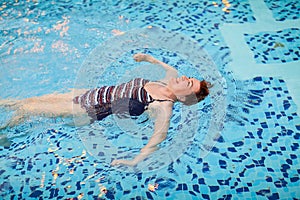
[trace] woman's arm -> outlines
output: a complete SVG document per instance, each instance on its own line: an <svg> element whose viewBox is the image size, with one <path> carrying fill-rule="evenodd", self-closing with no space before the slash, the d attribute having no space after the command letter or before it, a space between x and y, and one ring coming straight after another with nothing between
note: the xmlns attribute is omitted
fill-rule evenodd
<svg viewBox="0 0 300 200"><path fill-rule="evenodd" d="M153 135L152 135L147 144L143 147L138 155L132 160L115 160L110 164L113 165L124 165L133 166L144 160L146 158L152 153L158 149L158 145L166 139L166 138L170 123L170 119L172 114L172 103L166 102L164 103L159 103L163 105L158 106L155 109L155 116L154 114L155 120L155 126Z"/></svg>
<svg viewBox="0 0 300 200"><path fill-rule="evenodd" d="M165 69L166 71L166 77L163 79L167 79L167 80L173 77L178 77L178 73L176 69L173 67L159 60L158 60L151 56L152 55L138 53L133 56L134 60L137 62L145 61L154 64L159 65Z"/></svg>

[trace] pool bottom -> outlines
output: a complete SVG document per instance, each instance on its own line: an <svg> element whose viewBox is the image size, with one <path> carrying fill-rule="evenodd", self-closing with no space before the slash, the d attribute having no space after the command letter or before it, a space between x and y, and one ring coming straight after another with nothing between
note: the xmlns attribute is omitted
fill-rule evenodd
<svg viewBox="0 0 300 200"><path fill-rule="evenodd" d="M69 198L110 199L199 199L231 199L238 198L249 199L262 197L270 199L283 199L296 198L300 196L298 188L300 167L298 155L300 134L299 118L295 111L295 106L289 95L284 81L277 78L256 77L252 80L246 81L237 81L237 92L230 97L232 101L228 108L225 126L221 137L211 152L205 157L199 157L201 142L196 139L181 157L171 164L160 170L151 172L126 173L116 170L108 165L104 165L92 156L88 154L75 132L75 129L60 126L40 133L36 132L25 138L17 138L9 149L1 147L1 167L0 176L2 181L0 189L2 199L34 199L38 198L51 199ZM158 189L154 192L148 191L148 184L158 183ZM101 192L101 188L107 188L107 194Z"/></svg>

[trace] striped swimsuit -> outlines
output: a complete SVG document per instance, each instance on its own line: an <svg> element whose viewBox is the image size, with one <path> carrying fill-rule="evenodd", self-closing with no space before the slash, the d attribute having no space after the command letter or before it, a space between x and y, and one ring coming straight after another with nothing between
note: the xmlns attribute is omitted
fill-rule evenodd
<svg viewBox="0 0 300 200"><path fill-rule="evenodd" d="M74 98L73 101L76 104L80 104L82 108L86 110L89 116L94 120L100 120L113 113L120 114L128 114L132 116L137 116L142 114L146 110L149 103L153 102L154 100L147 92L144 88L144 85L151 81L140 78L136 78L126 83L121 84L117 86L104 86L96 89L92 89L81 95Z"/></svg>

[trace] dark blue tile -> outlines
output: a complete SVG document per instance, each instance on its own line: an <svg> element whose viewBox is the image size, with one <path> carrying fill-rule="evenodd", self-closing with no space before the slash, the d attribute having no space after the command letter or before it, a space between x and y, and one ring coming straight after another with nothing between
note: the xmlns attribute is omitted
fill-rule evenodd
<svg viewBox="0 0 300 200"><path fill-rule="evenodd" d="M237 188L236 191L238 193L249 192L249 188L247 187L240 187L242 188Z"/></svg>
<svg viewBox="0 0 300 200"><path fill-rule="evenodd" d="M210 192L215 192L219 190L221 188L218 186L209 186Z"/></svg>
<svg viewBox="0 0 300 200"><path fill-rule="evenodd" d="M30 194L29 197L36 198L40 197L43 193L44 192L40 190L36 190Z"/></svg>

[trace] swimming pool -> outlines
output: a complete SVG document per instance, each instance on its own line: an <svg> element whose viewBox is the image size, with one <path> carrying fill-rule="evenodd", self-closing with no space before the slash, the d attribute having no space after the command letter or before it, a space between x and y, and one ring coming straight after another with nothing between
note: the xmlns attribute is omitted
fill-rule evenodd
<svg viewBox="0 0 300 200"><path fill-rule="evenodd" d="M233 2L223 1L147 1L143 2L121 1L96 1L88 0L59 2L19 1L1 4L1 28L0 49L1 61L0 84L1 98L22 98L56 92L65 92L76 85L80 87L82 82L90 85L112 81L116 76L119 81L127 76L118 77L121 73L126 75L126 62L133 65L133 61L125 60L134 52L126 52L104 74L101 80L96 79L82 81L82 73L93 59L91 55L116 38L121 38L131 34L131 39L136 39L138 34L144 31L155 30L164 38L174 39L174 43L156 49L145 47L139 50L150 52L178 68L181 73L193 73L197 67L187 56L191 49L183 49L181 53L173 54L177 50L167 48L175 44L182 44L176 35L196 41L197 47L203 49L203 57L207 54L218 71L210 75L220 75L222 106L225 112L220 136L213 139L211 144L201 138L202 133L210 135L214 99L209 99L198 107L200 117L195 119L198 127L192 127L196 132L190 135L190 142L184 151L173 162L156 169L133 172L117 170L96 156L91 154L88 143L82 142L82 133L107 131L111 133L112 143L115 135L125 144L126 135L115 129L114 120L109 120L79 129L63 125L71 119L47 119L35 117L22 125L0 132L13 141L10 147L0 147L0 194L2 199L66 199L70 198L85 199L264 199L296 199L300 197L299 188L300 182L299 145L300 131L297 80L299 69L299 6L299 1L276 1L242 0ZM176 119L182 118L181 107L176 105L175 110L174 125L185 125L185 123L176 123ZM127 145L142 145L141 135ZM211 152L200 156L206 144L212 146ZM1 110L1 123L12 114ZM148 184L159 184L155 192L148 191ZM176 129L170 131L170 139L176 136ZM202 72L209 77L209 69ZM155 41L156 46L166 44ZM102 193L103 188L107 188L107 194ZM139 67L134 73L140 73Z"/></svg>

